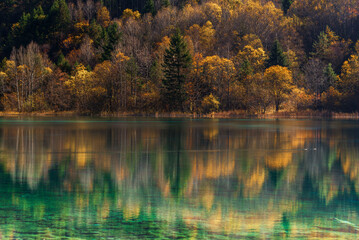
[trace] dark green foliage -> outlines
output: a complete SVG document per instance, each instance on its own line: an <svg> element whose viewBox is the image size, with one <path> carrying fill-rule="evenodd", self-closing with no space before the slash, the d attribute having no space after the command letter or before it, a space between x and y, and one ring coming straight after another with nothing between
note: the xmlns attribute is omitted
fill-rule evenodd
<svg viewBox="0 0 359 240"><path fill-rule="evenodd" d="M4 58L3 59L0 63L0 71L4 71L5 70L7 58L6 57Z"/></svg>
<svg viewBox="0 0 359 240"><path fill-rule="evenodd" d="M187 73L191 63L191 56L187 48L187 46L178 28L171 38L169 50L167 48L164 57L164 65L163 65L165 77L162 82L162 94L163 100L167 105L167 110L176 111L183 111L183 104L185 100L185 94L184 85Z"/></svg>
<svg viewBox="0 0 359 240"><path fill-rule="evenodd" d="M112 52L114 51L115 47L120 40L121 38L121 32L120 32L117 24L116 23L110 24L107 28L103 28L101 25L97 24L95 20L93 20L90 25L89 34L91 38L92 38L94 42L94 46L97 48L102 49L102 61L111 59Z"/></svg>
<svg viewBox="0 0 359 240"><path fill-rule="evenodd" d="M326 55L328 49L330 45L330 43L327 35L323 30L319 35L317 41L313 43L313 52L310 53L312 57L316 57L322 59L324 59Z"/></svg>
<svg viewBox="0 0 359 240"><path fill-rule="evenodd" d="M153 0L147 0L145 6L143 10L144 13L151 13L153 15L157 14L156 13L154 2Z"/></svg>
<svg viewBox="0 0 359 240"><path fill-rule="evenodd" d="M327 83L326 81L326 84L329 89L330 86L337 87L336 84L337 86L337 76L334 71L332 67L332 65L330 62L324 69L324 75L326 79Z"/></svg>
<svg viewBox="0 0 359 240"><path fill-rule="evenodd" d="M270 54L269 58L267 62L267 67L277 65L285 67L288 66L288 61L286 57L283 52L283 50L279 41L277 39L274 43L272 48Z"/></svg>
<svg viewBox="0 0 359 240"><path fill-rule="evenodd" d="M71 24L70 13L67 4L65 0L55 0L52 5L50 9L47 21L48 32L49 42L51 45L52 53L56 53L61 51L62 42L65 38L67 34L70 30L72 26Z"/></svg>
<svg viewBox="0 0 359 240"><path fill-rule="evenodd" d="M109 60L111 57L111 55L114 50L116 45L120 40L121 34L119 30L118 25L115 23L114 23L110 25L105 29L104 28L104 33L106 41L104 41L103 46L103 48L104 52L102 56L103 60Z"/></svg>
<svg viewBox="0 0 359 240"><path fill-rule="evenodd" d="M102 53L100 59L102 61L111 59L112 52L113 52L116 46L119 42L121 39L121 33L117 24L118 23L113 23L111 24L106 28L103 27L94 20L92 20L89 27L88 33L89 37L93 40L93 44L95 48L100 50Z"/></svg>
<svg viewBox="0 0 359 240"><path fill-rule="evenodd" d="M90 37L94 42L95 47L97 47L101 45L101 41L103 37L103 29L101 25L96 22L96 20L92 20L89 29L89 35Z"/></svg>
<svg viewBox="0 0 359 240"><path fill-rule="evenodd" d="M170 125L168 128L166 139L166 148L167 154L164 162L164 166L167 170L165 176L168 180L170 184L170 190L173 196L177 196L178 197L182 195L186 185L187 185L191 170L191 167L188 161L188 157L186 154L179 151L178 150L182 148L183 140L183 127L181 123L180 124Z"/></svg>
<svg viewBox="0 0 359 240"><path fill-rule="evenodd" d="M68 61L67 61L62 53L61 53L58 58L57 62L57 66L59 66L62 71L69 73L72 71L72 68Z"/></svg>
<svg viewBox="0 0 359 240"><path fill-rule="evenodd" d="M13 46L18 47L21 45L27 45L32 41L36 42L40 44L45 43L47 35L46 22L46 16L43 11L42 6L36 8L30 13L24 13L20 19L17 23L13 25L12 30L8 38L8 48L12 48Z"/></svg>
<svg viewBox="0 0 359 240"><path fill-rule="evenodd" d="M55 0L50 10L49 15L49 22L51 29L52 33L58 33L60 32L65 33L69 30L71 21L70 14L67 4L65 0Z"/></svg>
<svg viewBox="0 0 359 240"><path fill-rule="evenodd" d="M282 0L282 7L285 14L287 14L287 12L293 2L293 0Z"/></svg>
<svg viewBox="0 0 359 240"><path fill-rule="evenodd" d="M126 72L128 76L130 84L130 95L131 95L133 100L132 102L133 106L131 107L136 108L139 100L138 97L138 89L140 88L141 84L141 82L139 78L138 77L138 67L136 59L133 57L131 57L126 66Z"/></svg>
<svg viewBox="0 0 359 240"><path fill-rule="evenodd" d="M149 74L150 76L151 81L156 85L159 85L161 80L160 77L162 72L161 69L161 65L156 61L154 61L151 66Z"/></svg>
<svg viewBox="0 0 359 240"><path fill-rule="evenodd" d="M244 80L247 76L249 76L253 74L253 68L251 66L250 62L246 59L243 63L240 69L239 76L240 80Z"/></svg>
<svg viewBox="0 0 359 240"><path fill-rule="evenodd" d="M161 7L166 7L170 6L170 1L168 0L161 0Z"/></svg>

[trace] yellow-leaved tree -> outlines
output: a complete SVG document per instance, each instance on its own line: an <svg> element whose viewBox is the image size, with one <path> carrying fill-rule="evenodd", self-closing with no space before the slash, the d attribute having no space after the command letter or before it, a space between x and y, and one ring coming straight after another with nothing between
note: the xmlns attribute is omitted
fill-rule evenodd
<svg viewBox="0 0 359 240"><path fill-rule="evenodd" d="M80 63L76 68L74 76L73 76L67 81L65 83L69 88L73 96L76 101L77 109L84 112L88 111L95 112L101 112L102 108L105 97L106 90L102 87L99 81L95 78L94 73L89 71Z"/></svg>
<svg viewBox="0 0 359 240"><path fill-rule="evenodd" d="M212 51L215 43L215 34L216 32L213 26L212 22L208 21L201 27L197 24L192 25L187 31L187 33L190 37L193 43L194 51L197 52L201 52L207 54L211 51Z"/></svg>
<svg viewBox="0 0 359 240"><path fill-rule="evenodd" d="M254 72L258 72L263 71L265 63L265 62L268 57L266 53L263 48L254 48L254 47L250 45L246 45L242 50L240 50L235 58L235 61L239 63L239 65L243 65L244 61L248 61L251 67L254 71Z"/></svg>
<svg viewBox="0 0 359 240"><path fill-rule="evenodd" d="M358 96L359 90L359 57L356 53L355 55L351 55L350 57L347 61L346 60L342 66L339 83L344 95L344 98L346 98L346 102L348 103L348 107L351 108L355 109L359 106L358 100L359 100Z"/></svg>
<svg viewBox="0 0 359 240"><path fill-rule="evenodd" d="M139 20L141 17L141 13L140 15L139 11L134 11L131 9L125 9L123 12L121 19L124 23L125 22L130 19L137 20Z"/></svg>
<svg viewBox="0 0 359 240"><path fill-rule="evenodd" d="M271 98L274 102L276 111L277 111L278 113L280 104L287 99L288 95L291 91L293 87L292 74L292 73L288 68L276 65L271 67L267 68L264 74L264 77L266 81L265 84L268 89L269 89Z"/></svg>
<svg viewBox="0 0 359 240"><path fill-rule="evenodd" d="M110 14L108 10L108 9L104 6L98 10L97 15L97 20L100 24L101 26L106 28L107 27L108 27L111 21Z"/></svg>
<svg viewBox="0 0 359 240"><path fill-rule="evenodd" d="M231 94L231 87L235 79L235 68L233 63L230 59L224 58L219 57L217 54L213 56L209 56L203 59L200 64L201 66L201 74L202 90L205 97L212 93L218 98L222 105L225 110L231 108L230 104Z"/></svg>
<svg viewBox="0 0 359 240"><path fill-rule="evenodd" d="M216 32L213 26L212 22L208 21L204 24L200 30L199 35L200 33L200 42L202 47L204 51L208 52L212 50L215 42L215 34Z"/></svg>
<svg viewBox="0 0 359 240"><path fill-rule="evenodd" d="M216 3L212 2L208 2L204 4L204 11L208 19L213 23L215 23L215 24L220 22L222 18L222 8Z"/></svg>

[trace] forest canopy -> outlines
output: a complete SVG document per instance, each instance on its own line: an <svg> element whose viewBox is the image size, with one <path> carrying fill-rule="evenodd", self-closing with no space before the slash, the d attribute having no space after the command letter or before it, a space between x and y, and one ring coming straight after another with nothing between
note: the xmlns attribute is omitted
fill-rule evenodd
<svg viewBox="0 0 359 240"><path fill-rule="evenodd" d="M270 111L286 111L317 110L350 112L359 111L359 0L278 0L272 1L260 0L136 0L67 0L5 0L0 2L0 109L4 111L30 112L35 111L65 111L72 110L84 113L119 112L124 111L142 112L173 111L204 113L219 111L241 110L251 113L264 113Z"/></svg>

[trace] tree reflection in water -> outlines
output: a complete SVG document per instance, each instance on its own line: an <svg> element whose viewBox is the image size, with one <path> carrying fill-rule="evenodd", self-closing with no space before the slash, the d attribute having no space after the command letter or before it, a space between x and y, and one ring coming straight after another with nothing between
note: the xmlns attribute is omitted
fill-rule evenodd
<svg viewBox="0 0 359 240"><path fill-rule="evenodd" d="M359 176L359 126L353 121L267 120L186 120L122 119L118 121L71 121L45 122L36 120L11 122L4 119L0 129L1 162L0 229L2 238L29 238L35 235L41 238L64 236L86 238L112 237L135 238L169 238L244 237L313 238L338 237L352 239L359 230L358 204Z"/></svg>

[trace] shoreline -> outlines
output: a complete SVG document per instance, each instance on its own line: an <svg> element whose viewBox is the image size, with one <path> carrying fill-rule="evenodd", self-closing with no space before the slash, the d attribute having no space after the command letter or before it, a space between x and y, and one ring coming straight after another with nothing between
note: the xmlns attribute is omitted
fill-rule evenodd
<svg viewBox="0 0 359 240"><path fill-rule="evenodd" d="M70 111L56 112L52 111L44 112L18 112L12 111L4 112L0 112L0 117L142 117L165 118L183 118L206 119L279 119L344 119L348 119L359 120L359 112L349 113L320 111L307 111L289 112L285 111L276 113L277 112L262 114L249 114L239 110L237 111L227 111L204 114L175 112L136 112L120 112L108 113L106 112L98 114L85 114L74 111Z"/></svg>

